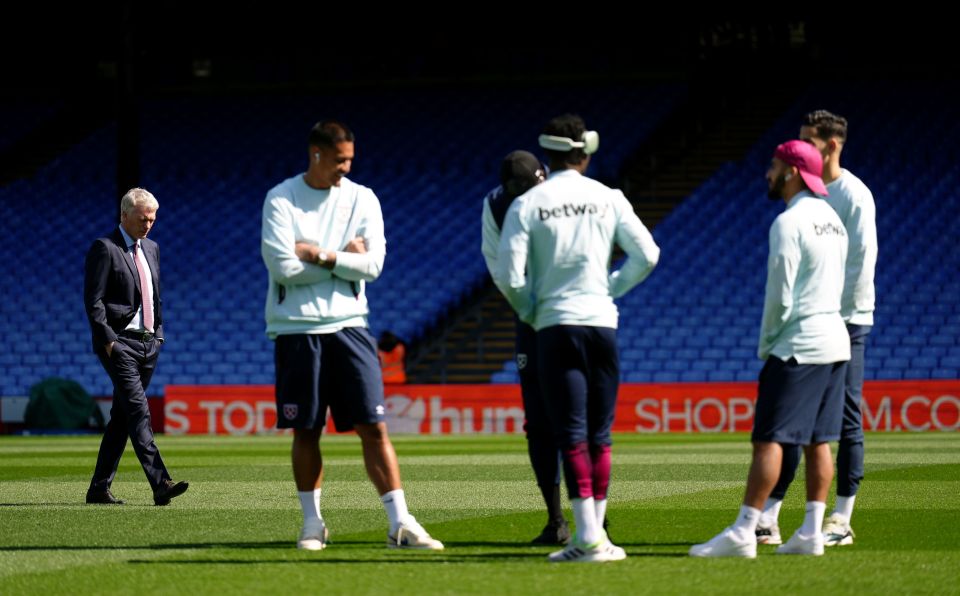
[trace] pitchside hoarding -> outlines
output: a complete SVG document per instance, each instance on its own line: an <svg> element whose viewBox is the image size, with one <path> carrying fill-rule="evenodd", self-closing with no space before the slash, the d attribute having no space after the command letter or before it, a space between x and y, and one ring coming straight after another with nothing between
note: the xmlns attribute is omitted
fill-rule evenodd
<svg viewBox="0 0 960 596"><path fill-rule="evenodd" d="M756 388L756 383L682 383L678 384L623 384L620 388L614 431L646 433L683 432L734 432L751 430ZM434 435L455 434L523 433L523 413L518 385L397 385L386 387L386 419L391 433L428 434ZM204 386L166 385L165 432L172 434L226 434L237 435L278 433L273 386ZM865 384L862 408L866 430L901 432L956 431L960 425L960 380L943 381L869 381Z"/></svg>

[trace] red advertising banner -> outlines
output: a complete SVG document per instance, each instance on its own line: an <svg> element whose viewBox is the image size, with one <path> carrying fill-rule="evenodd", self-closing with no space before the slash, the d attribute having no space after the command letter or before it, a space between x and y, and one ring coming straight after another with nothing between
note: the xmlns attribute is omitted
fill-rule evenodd
<svg viewBox="0 0 960 596"><path fill-rule="evenodd" d="M687 383L664 385L622 385L620 390L614 431L651 433L668 432L734 432L751 430L756 392L756 383ZM865 429L873 431L956 431L960 425L960 381L866 381L861 407Z"/></svg>
<svg viewBox="0 0 960 596"><path fill-rule="evenodd" d="M625 384L620 387L614 430L621 432L658 433L671 432L739 432L751 430L756 390L756 383L678 383L674 384ZM523 413L519 385L485 385L395 385L386 387L386 419L391 432L434 435L455 434L523 433ZM279 433L273 386L205 386L167 385L165 403L165 432L173 434L230 434L235 435ZM868 381L865 385L862 407L865 430L900 432L955 431L960 427L960 380L943 381Z"/></svg>

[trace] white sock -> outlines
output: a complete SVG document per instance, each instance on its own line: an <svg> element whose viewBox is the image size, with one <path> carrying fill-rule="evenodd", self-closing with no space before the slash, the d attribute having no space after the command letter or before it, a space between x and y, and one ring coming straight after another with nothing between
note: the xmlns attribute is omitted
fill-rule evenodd
<svg viewBox="0 0 960 596"><path fill-rule="evenodd" d="M849 522L851 518L856 495L852 495L847 497L837 496L833 513L841 515Z"/></svg>
<svg viewBox="0 0 960 596"><path fill-rule="evenodd" d="M409 516L405 496L403 489L396 489L383 494L380 498L384 506L390 525L391 532L394 532Z"/></svg>
<svg viewBox="0 0 960 596"><path fill-rule="evenodd" d="M806 504L804 520L802 525L798 531L800 535L807 537L813 536L822 532L822 528L826 507L825 502L809 501Z"/></svg>
<svg viewBox="0 0 960 596"><path fill-rule="evenodd" d="M761 510L742 504L737 519L731 527L741 533L754 535L760 519L761 514Z"/></svg>
<svg viewBox="0 0 960 596"><path fill-rule="evenodd" d="M585 545L591 545L599 541L602 535L602 526L597 523L597 519L595 503L593 497L588 498L572 499L571 502L576 528L576 533L580 542Z"/></svg>
<svg viewBox="0 0 960 596"><path fill-rule="evenodd" d="M760 526L767 527L778 525L778 520L779 514L782 504L782 500L768 498L765 503L760 519Z"/></svg>
<svg viewBox="0 0 960 596"><path fill-rule="evenodd" d="M596 518L599 525L602 530L603 526L603 523L607 506L607 499L605 498L603 499L595 500L594 504L596 512Z"/></svg>
<svg viewBox="0 0 960 596"><path fill-rule="evenodd" d="M320 512L320 503L321 489L318 488L311 491L298 491L299 498L303 514L304 523L311 520L322 520L322 516Z"/></svg>

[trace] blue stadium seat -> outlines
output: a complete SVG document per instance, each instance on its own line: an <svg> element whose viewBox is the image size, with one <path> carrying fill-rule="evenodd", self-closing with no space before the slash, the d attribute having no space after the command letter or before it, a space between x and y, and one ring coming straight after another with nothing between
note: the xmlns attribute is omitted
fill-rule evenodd
<svg viewBox="0 0 960 596"><path fill-rule="evenodd" d="M893 369L904 370L908 368L909 364L909 358L892 357L884 360L883 366L888 369Z"/></svg>
<svg viewBox="0 0 960 596"><path fill-rule="evenodd" d="M960 341L960 337L954 335L944 334L931 335L928 342L930 346L950 346L957 345Z"/></svg>
<svg viewBox="0 0 960 596"><path fill-rule="evenodd" d="M926 355L924 356L917 356L910 359L910 368L915 369L929 369L931 370L937 367L938 361L937 357Z"/></svg>
<svg viewBox="0 0 960 596"><path fill-rule="evenodd" d="M705 349L701 354L701 358L708 360L721 360L727 358L727 351L720 349L712 348L710 349Z"/></svg>
<svg viewBox="0 0 960 596"><path fill-rule="evenodd" d="M707 381L707 371L701 370L689 370L680 373L680 382L703 382Z"/></svg>
<svg viewBox="0 0 960 596"><path fill-rule="evenodd" d="M876 372L874 378L878 380L898 380L903 378L902 369L895 369L885 368Z"/></svg>
<svg viewBox="0 0 960 596"><path fill-rule="evenodd" d="M871 337L870 342L872 344L883 347L891 347L900 345L900 339L898 336L888 333L878 332L875 336Z"/></svg>
<svg viewBox="0 0 960 596"><path fill-rule="evenodd" d="M659 383L671 383L679 381L679 374L675 371L661 371L653 374L652 382Z"/></svg>
<svg viewBox="0 0 960 596"><path fill-rule="evenodd" d="M920 355L921 351L920 347L914 346L899 346L893 349L893 355L899 358L912 358ZM876 354L872 354L873 356L877 356Z"/></svg>
<svg viewBox="0 0 960 596"><path fill-rule="evenodd" d="M717 370L708 372L707 379L711 382L731 382L735 380L736 376L734 371L728 370Z"/></svg>

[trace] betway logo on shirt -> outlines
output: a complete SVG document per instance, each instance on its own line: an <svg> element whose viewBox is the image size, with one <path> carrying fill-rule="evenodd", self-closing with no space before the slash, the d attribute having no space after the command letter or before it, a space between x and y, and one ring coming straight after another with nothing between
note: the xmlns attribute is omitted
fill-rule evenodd
<svg viewBox="0 0 960 596"><path fill-rule="evenodd" d="M824 224L814 224L815 233L819 236L824 235L837 235L844 236L846 235L845 228L828 222Z"/></svg>
<svg viewBox="0 0 960 596"><path fill-rule="evenodd" d="M600 217L604 217L610 205L603 205L602 207L592 203L576 204L565 203L561 206L550 209L538 208L539 221L545 221L551 218L567 217L571 217L587 215L594 215L599 213Z"/></svg>

